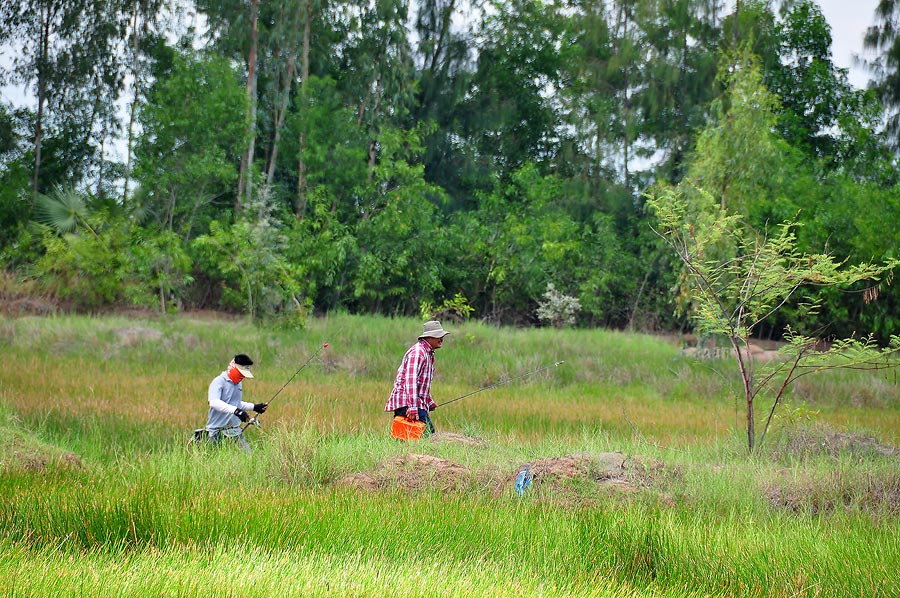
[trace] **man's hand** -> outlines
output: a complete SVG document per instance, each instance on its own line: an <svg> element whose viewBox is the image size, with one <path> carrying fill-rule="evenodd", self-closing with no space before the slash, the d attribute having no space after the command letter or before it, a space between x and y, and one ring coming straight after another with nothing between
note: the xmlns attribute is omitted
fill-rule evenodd
<svg viewBox="0 0 900 598"><path fill-rule="evenodd" d="M243 410L239 408L236 408L234 412L234 416L235 414L242 422L246 422L249 420L249 416L246 411Z"/></svg>
<svg viewBox="0 0 900 598"><path fill-rule="evenodd" d="M407 408L406 419L409 421L418 421L419 419L418 410L414 408Z"/></svg>
<svg viewBox="0 0 900 598"><path fill-rule="evenodd" d="M267 408L268 404L269 403L256 403L258 404L254 404L253 411L259 414L261 414L265 412Z"/></svg>

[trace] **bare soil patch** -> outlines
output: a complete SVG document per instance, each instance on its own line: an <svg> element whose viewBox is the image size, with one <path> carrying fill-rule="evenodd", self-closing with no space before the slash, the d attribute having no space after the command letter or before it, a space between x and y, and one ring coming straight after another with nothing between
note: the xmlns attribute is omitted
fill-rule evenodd
<svg viewBox="0 0 900 598"><path fill-rule="evenodd" d="M620 497L641 493L650 489L660 477L673 474L661 463L648 458L632 457L616 452L598 454L580 453L559 457L541 458L517 467L512 471L492 471L490 467L476 471L448 460L424 454L409 454L396 457L378 465L371 470L346 476L338 481L336 485L367 491L397 490L407 492L428 490L461 491L479 488L497 497L512 492L519 474L528 469L528 492L563 505L587 504L612 495ZM481 441L457 434L451 435L444 433L443 441L468 443Z"/></svg>
<svg viewBox="0 0 900 598"><path fill-rule="evenodd" d="M673 474L677 475L677 471L669 471L661 462L641 456L629 457L620 452L598 453L578 453L562 457L544 458L521 465L505 482L498 490L514 487L519 474L526 470L526 475L535 491L549 491L553 493L565 493L571 482L589 482L599 490L607 489L627 493L635 493L651 487L661 477Z"/></svg>
<svg viewBox="0 0 900 598"><path fill-rule="evenodd" d="M382 490L395 488L406 491L419 491L428 489L453 490L462 490L470 485L472 478L470 470L466 467L441 458L423 454L406 454L392 459L378 466L372 471L359 473L344 477L338 481L336 485L356 488L367 491Z"/></svg>

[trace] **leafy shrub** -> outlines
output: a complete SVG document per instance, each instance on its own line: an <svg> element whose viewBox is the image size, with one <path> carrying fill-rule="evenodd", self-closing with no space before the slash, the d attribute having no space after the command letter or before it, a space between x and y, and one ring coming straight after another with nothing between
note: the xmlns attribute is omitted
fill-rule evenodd
<svg viewBox="0 0 900 598"><path fill-rule="evenodd" d="M561 328L567 325L573 325L575 322L575 316L581 308L580 301L576 298L557 291L553 283L548 283L547 289L543 295L543 300L539 302L539 306L537 312L537 317L542 321L551 324L557 328Z"/></svg>

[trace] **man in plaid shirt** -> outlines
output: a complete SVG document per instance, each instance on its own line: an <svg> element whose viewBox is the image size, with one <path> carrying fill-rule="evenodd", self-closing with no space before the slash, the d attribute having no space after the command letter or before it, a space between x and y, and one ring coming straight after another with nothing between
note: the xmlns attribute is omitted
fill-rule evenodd
<svg viewBox="0 0 900 598"><path fill-rule="evenodd" d="M436 405L431 396L431 386L434 374L434 351L441 347L443 339L449 332L443 330L440 321L429 321L424 324L422 333L415 344L407 350L397 373L393 388L385 407L385 411L393 411L395 416L404 416L410 421L421 420L432 434L436 430L429 416L429 412L435 409Z"/></svg>

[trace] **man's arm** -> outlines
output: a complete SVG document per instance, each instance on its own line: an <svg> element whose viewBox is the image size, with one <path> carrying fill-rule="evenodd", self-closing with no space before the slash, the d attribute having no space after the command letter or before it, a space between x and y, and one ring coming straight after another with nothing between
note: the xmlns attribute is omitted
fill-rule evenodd
<svg viewBox="0 0 900 598"><path fill-rule="evenodd" d="M217 377L210 385L208 393L208 403L213 410L224 413L233 414L235 411L235 406L229 404L221 398L224 391L224 382L221 377ZM254 410L254 404L241 401L239 408L245 411L250 411Z"/></svg>

